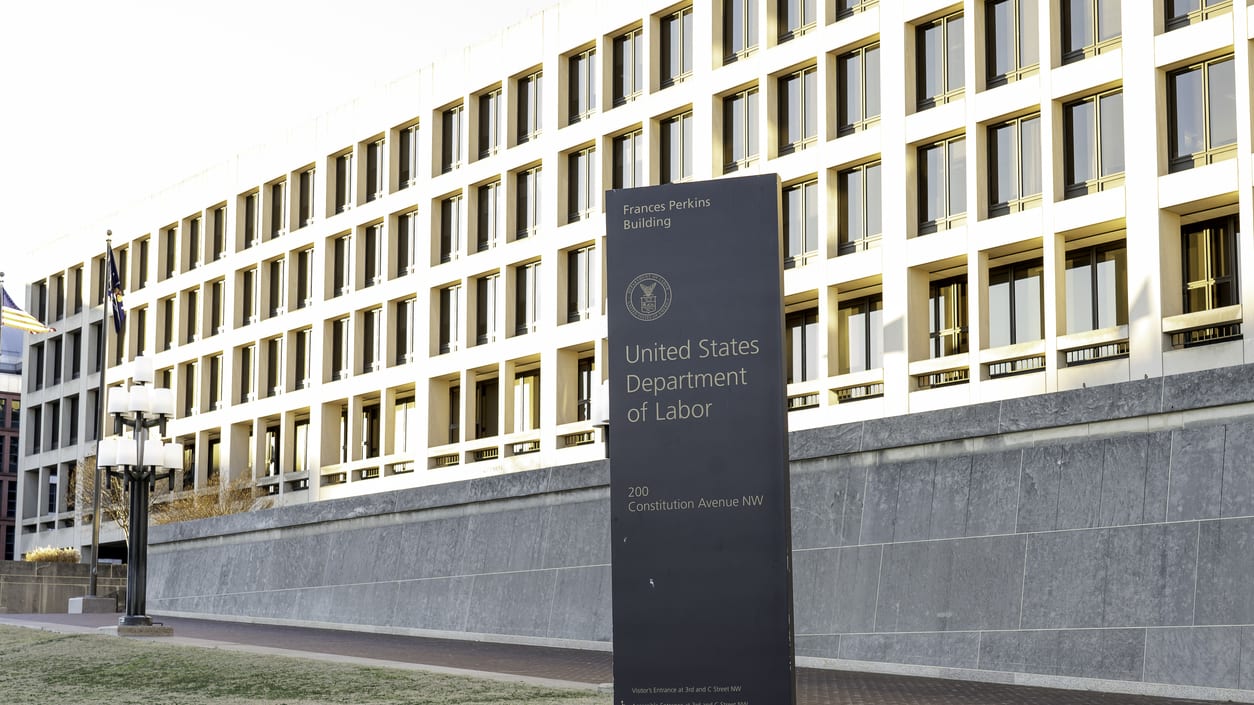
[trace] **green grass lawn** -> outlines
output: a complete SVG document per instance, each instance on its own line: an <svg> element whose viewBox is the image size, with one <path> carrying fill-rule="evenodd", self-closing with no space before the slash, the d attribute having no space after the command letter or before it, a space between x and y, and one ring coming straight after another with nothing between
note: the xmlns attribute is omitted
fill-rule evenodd
<svg viewBox="0 0 1254 705"><path fill-rule="evenodd" d="M609 705L611 697L582 691L553 689L415 671L369 667L136 640L99 635L71 635L0 625L0 703L19 705L93 705L105 703L112 705L339 705Z"/></svg>

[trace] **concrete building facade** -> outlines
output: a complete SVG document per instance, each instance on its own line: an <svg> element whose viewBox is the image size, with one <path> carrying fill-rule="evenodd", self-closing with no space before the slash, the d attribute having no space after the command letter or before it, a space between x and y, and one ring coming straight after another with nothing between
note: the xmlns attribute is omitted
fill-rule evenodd
<svg viewBox="0 0 1254 705"><path fill-rule="evenodd" d="M568 0L493 38L160 194L111 225L126 292L127 324L101 366L103 282L103 242L29 284L30 311L59 329L27 345L19 545L86 545L90 531L68 488L75 465L96 438L101 386L123 385L136 355L153 357L159 382L176 390L178 416L169 431L187 450L178 492L213 488L240 477L263 489L283 511L362 496L409 496L420 488L588 465L606 454L591 417L592 395L605 375L607 297L601 282L605 189L757 173L781 176L789 421L796 434L835 434L872 419L928 424L928 413L970 414L1011 401L1162 380L1250 363L1254 344L1243 337L1251 233L1250 8L1240 0L1182 3L1165 0L696 0L678 3ZM880 550L898 539L865 527ZM876 452L848 462L893 464Z"/></svg>

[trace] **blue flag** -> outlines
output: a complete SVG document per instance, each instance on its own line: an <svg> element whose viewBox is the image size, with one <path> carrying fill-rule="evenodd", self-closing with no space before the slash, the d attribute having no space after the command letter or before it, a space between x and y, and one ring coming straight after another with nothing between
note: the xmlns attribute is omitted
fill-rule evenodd
<svg viewBox="0 0 1254 705"><path fill-rule="evenodd" d="M126 316L123 304L123 298L124 292L111 246L107 251L107 296L112 312L115 330L119 335L123 330Z"/></svg>

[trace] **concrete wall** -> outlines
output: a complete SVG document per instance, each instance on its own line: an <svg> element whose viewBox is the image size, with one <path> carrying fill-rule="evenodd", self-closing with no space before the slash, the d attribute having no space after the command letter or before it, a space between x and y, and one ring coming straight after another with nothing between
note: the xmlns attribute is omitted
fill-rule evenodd
<svg viewBox="0 0 1254 705"><path fill-rule="evenodd" d="M1254 701L1254 439L1254 366L1241 366L795 432L791 442L797 651L801 663L1133 692ZM356 628L608 647L610 634L608 467L593 463L293 507L153 529L150 608L155 613L209 614L233 618L350 625Z"/></svg>
<svg viewBox="0 0 1254 705"><path fill-rule="evenodd" d="M47 563L12 561L0 561L0 613L20 614L41 613L67 613L69 599L86 595L90 578L90 565L80 563ZM98 595L103 596L117 596L118 604L124 604L126 588L126 568L121 565L101 564L98 573Z"/></svg>

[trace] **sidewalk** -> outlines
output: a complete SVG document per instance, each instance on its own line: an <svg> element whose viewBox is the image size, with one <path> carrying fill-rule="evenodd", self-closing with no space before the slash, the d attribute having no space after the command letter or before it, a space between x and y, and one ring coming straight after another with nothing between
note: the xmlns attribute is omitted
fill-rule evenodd
<svg viewBox="0 0 1254 705"><path fill-rule="evenodd" d="M612 653L603 652L441 639L360 632L154 616L154 621L174 627L175 636L160 642L220 648L385 667L412 668L541 685L594 690L612 681ZM1198 705L1218 702L1077 691L932 678L798 668L798 705ZM24 615L0 615L0 623L70 633L96 633L99 627L117 626L117 614L32 614Z"/></svg>

